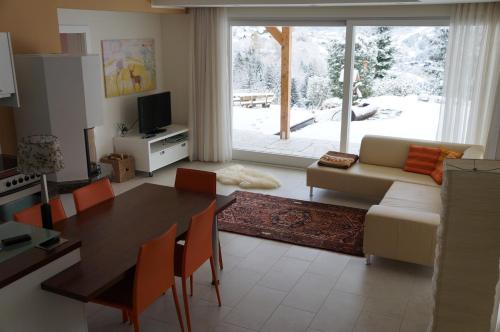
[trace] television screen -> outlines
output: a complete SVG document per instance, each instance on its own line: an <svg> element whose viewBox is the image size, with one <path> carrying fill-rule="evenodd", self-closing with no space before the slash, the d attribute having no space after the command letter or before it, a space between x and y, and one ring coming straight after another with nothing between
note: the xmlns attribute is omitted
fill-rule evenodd
<svg viewBox="0 0 500 332"><path fill-rule="evenodd" d="M170 91L141 97L138 98L138 107L139 129L140 133L148 133L146 134L162 132L161 128L171 124L171 112Z"/></svg>

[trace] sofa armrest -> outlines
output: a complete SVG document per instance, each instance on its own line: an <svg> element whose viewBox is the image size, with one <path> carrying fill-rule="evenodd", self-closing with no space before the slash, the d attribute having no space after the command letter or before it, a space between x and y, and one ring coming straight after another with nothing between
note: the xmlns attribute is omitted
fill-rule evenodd
<svg viewBox="0 0 500 332"><path fill-rule="evenodd" d="M483 147L478 145L473 145L466 149L462 157L464 159L483 159L484 155L484 151L485 152Z"/></svg>
<svg viewBox="0 0 500 332"><path fill-rule="evenodd" d="M437 239L437 231L440 220L440 215L436 213L413 211L401 208L377 205L370 208L366 216L364 230L364 242L363 247L364 253L414 263L430 266L434 264L435 250Z"/></svg>

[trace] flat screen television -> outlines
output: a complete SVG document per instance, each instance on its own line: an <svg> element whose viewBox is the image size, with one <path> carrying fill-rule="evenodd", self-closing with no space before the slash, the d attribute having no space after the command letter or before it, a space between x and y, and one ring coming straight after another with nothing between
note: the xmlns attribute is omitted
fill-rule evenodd
<svg viewBox="0 0 500 332"><path fill-rule="evenodd" d="M138 98L138 111L139 129L140 133L153 134L164 132L162 128L171 124L171 105L170 92L165 92L144 96Z"/></svg>

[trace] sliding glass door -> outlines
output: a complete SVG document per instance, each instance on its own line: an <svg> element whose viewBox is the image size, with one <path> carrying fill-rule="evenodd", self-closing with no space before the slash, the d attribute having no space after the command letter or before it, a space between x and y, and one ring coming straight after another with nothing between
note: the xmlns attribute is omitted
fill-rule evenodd
<svg viewBox="0 0 500 332"><path fill-rule="evenodd" d="M425 21L412 21L410 26L404 23L411 21L344 21L329 25L254 25L241 23L232 25L233 145L234 149L315 158L330 150L358 153L362 137L368 134L423 139L435 139L439 120L448 33L447 22Z"/></svg>
<svg viewBox="0 0 500 332"><path fill-rule="evenodd" d="M368 134L418 139L434 140L437 134L443 88L443 78L449 27L433 26L354 26L354 49L351 120L349 128L349 152L358 153L362 137Z"/></svg>

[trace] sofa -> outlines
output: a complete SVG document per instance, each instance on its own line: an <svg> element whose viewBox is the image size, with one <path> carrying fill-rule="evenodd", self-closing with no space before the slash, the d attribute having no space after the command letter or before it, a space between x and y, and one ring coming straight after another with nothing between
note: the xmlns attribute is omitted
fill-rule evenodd
<svg viewBox="0 0 500 332"><path fill-rule="evenodd" d="M443 147L464 153L463 159L482 159L484 152L483 146L397 138L368 135L362 139L359 157L359 161L347 170L320 166L315 162L307 168L307 181L312 197L314 188L323 188L360 196L380 202L370 207L365 218L363 249L369 265L372 255L429 266L433 266L438 226L440 222L441 202L440 186L428 175L407 172L403 170L410 145L412 144L433 147Z"/></svg>

